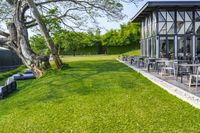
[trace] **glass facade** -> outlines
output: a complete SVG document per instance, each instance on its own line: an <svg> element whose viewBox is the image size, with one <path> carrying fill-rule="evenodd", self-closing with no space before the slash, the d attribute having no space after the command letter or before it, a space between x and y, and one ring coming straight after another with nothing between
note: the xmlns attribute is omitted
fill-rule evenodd
<svg viewBox="0 0 200 133"><path fill-rule="evenodd" d="M196 57L200 57L200 10L194 9L186 9L188 10L180 9L172 9L168 10L161 9L154 11L145 17L147 18L142 20L141 27L141 48L142 53L144 56L153 57L160 57L174 59L174 58L183 59L193 59L193 61Z"/></svg>
<svg viewBox="0 0 200 133"><path fill-rule="evenodd" d="M157 30L156 26L157 26L156 16L157 16L155 12L153 12L153 13L144 19L141 23L141 49L142 55L150 57L156 57L156 40Z"/></svg>

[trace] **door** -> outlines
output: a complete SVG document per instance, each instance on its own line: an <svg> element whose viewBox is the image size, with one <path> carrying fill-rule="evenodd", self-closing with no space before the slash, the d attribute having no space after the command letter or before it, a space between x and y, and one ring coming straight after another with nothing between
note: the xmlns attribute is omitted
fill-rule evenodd
<svg viewBox="0 0 200 133"><path fill-rule="evenodd" d="M166 58L173 59L174 57L174 37L169 36L167 37L160 37L160 57L162 58Z"/></svg>
<svg viewBox="0 0 200 133"><path fill-rule="evenodd" d="M192 60L192 52L193 54L192 49L192 45L193 41L192 40L192 36L187 35L185 36L179 36L178 39L178 47L177 51L178 55L178 59L183 60Z"/></svg>

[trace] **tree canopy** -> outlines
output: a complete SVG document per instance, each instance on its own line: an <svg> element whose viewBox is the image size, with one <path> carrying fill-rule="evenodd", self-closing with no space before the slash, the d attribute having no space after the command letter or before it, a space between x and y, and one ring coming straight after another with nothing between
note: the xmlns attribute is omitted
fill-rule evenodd
<svg viewBox="0 0 200 133"><path fill-rule="evenodd" d="M96 32L80 32L68 31L63 29L57 30L52 37L54 41L56 46L58 49L60 54L67 54L74 53L80 49L92 47L95 47L97 53L104 53L106 52L101 52L101 46L106 47L117 47L121 46L121 49L125 48L122 46L131 46L135 48L139 48L140 32L140 24L136 23L130 23L126 24L122 24L120 29L116 30L111 30L106 33L102 36L101 33L100 29L97 29ZM34 51L35 51L41 54L49 54L47 47L46 47L44 38L39 34L32 37L31 38L31 45Z"/></svg>
<svg viewBox="0 0 200 133"><path fill-rule="evenodd" d="M57 32L53 30L63 26L65 30L70 31L77 30L75 29L83 30L87 29L90 24L98 24L98 18L106 18L112 20L118 20L123 18L124 16L122 13L123 7L122 2L135 2L135 0L0 0L0 19L2 23L6 23L8 32L0 31L0 46L9 48L16 53L22 60L25 65L33 70L36 76L41 76L45 71L51 67L47 56L42 56L34 52L30 45L29 34L29 29L39 29L41 33L45 40L47 46L53 58L58 69L62 69L62 62L59 57L58 51L52 38L53 34ZM76 39L72 41L77 41Z"/></svg>

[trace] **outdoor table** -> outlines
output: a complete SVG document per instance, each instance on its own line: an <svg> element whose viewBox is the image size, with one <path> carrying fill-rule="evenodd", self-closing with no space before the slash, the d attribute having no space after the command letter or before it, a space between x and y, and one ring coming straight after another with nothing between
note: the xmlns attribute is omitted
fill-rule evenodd
<svg viewBox="0 0 200 133"><path fill-rule="evenodd" d="M130 61L131 66L134 62L136 57L139 57L137 56L131 56L129 57Z"/></svg>
<svg viewBox="0 0 200 133"><path fill-rule="evenodd" d="M137 67L140 67L140 64L144 59L146 57L142 56L141 56L134 57L135 60L137 64Z"/></svg>
<svg viewBox="0 0 200 133"><path fill-rule="evenodd" d="M163 59L159 59L157 60L156 60L155 64L155 68L158 73L159 73L159 64L163 64L164 65L166 61L170 61L169 60Z"/></svg>
<svg viewBox="0 0 200 133"><path fill-rule="evenodd" d="M200 66L200 64L190 64L185 63L181 64L178 64L178 69L177 76L178 78L179 73L181 77L181 84L183 82L182 79L184 74L189 74L189 73L193 74L193 70L195 69L192 69ZM180 68L189 68L189 71L187 72L182 72L180 73Z"/></svg>
<svg viewBox="0 0 200 133"><path fill-rule="evenodd" d="M152 68L153 64L155 64L157 60L161 60L157 58L145 58L146 62L146 66L149 73L150 69L150 65Z"/></svg>

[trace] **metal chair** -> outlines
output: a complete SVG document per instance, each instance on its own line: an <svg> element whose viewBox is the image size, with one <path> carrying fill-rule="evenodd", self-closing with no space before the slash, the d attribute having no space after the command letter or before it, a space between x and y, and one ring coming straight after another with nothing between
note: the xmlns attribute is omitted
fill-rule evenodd
<svg viewBox="0 0 200 133"><path fill-rule="evenodd" d="M172 71L175 79L176 73L175 66L175 62L173 61L167 61L166 60L165 65L164 67L161 67L161 77L164 71L165 72L170 71L170 77L172 75Z"/></svg>
<svg viewBox="0 0 200 133"><path fill-rule="evenodd" d="M200 67L198 67L196 71L196 74L190 74L189 81L189 86L190 88L193 82L193 81L197 81L195 82L196 88L197 88L200 77Z"/></svg>

